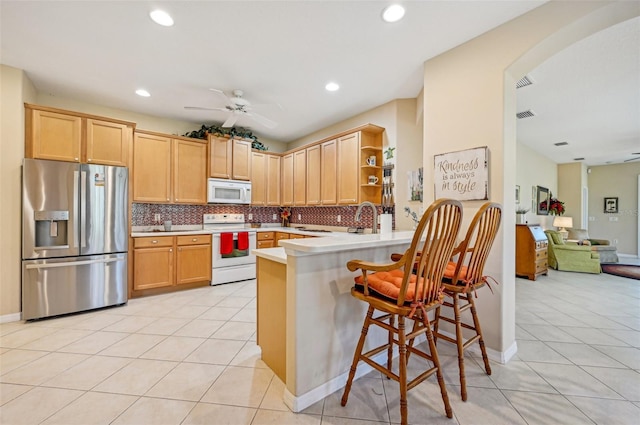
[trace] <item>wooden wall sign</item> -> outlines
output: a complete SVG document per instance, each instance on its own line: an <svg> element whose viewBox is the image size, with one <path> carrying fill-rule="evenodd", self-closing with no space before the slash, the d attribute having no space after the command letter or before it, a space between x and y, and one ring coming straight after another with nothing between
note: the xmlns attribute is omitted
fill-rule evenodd
<svg viewBox="0 0 640 425"><path fill-rule="evenodd" d="M458 200L488 200L488 147L485 146L461 151L451 152L434 156L434 170L435 198L450 198Z"/></svg>

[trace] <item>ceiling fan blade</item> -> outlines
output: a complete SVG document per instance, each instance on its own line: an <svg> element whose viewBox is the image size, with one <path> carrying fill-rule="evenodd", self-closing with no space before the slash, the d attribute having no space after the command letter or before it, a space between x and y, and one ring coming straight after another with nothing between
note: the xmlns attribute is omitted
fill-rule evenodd
<svg viewBox="0 0 640 425"><path fill-rule="evenodd" d="M209 90L225 98L226 102L229 104L233 104L233 103L230 97L223 91L218 89L210 88Z"/></svg>
<svg viewBox="0 0 640 425"><path fill-rule="evenodd" d="M624 162L628 162L638 160L640 160L640 157L635 157L637 158L633 158L622 161Z"/></svg>
<svg viewBox="0 0 640 425"><path fill-rule="evenodd" d="M246 113L247 117L248 116L260 124L268 128L275 128L277 125L277 123L261 115L253 113Z"/></svg>
<svg viewBox="0 0 640 425"><path fill-rule="evenodd" d="M235 124L238 119L238 114L234 114L236 113L232 114L231 114L227 120L222 124L222 127L225 128L231 127Z"/></svg>
<svg viewBox="0 0 640 425"><path fill-rule="evenodd" d="M228 110L225 108L210 108L204 107L188 106L183 107L186 109L193 110L208 110L223 111L227 112Z"/></svg>

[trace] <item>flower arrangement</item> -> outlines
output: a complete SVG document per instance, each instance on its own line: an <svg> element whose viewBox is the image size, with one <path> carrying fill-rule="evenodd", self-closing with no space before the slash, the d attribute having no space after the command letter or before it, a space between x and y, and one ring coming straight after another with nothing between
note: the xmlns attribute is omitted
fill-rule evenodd
<svg viewBox="0 0 640 425"><path fill-rule="evenodd" d="M516 214L525 214L530 211L528 210L530 209L526 208L518 206L516 209Z"/></svg>
<svg viewBox="0 0 640 425"><path fill-rule="evenodd" d="M280 214L280 216L282 220L282 226L284 227L288 227L291 214L291 208L289 207L281 207L279 208Z"/></svg>
<svg viewBox="0 0 640 425"><path fill-rule="evenodd" d="M550 215L560 215L564 214L565 210L564 203L556 198L554 198L552 194L549 194L549 206L548 210ZM540 205L543 209L547 207L547 201L543 201Z"/></svg>
<svg viewBox="0 0 640 425"><path fill-rule="evenodd" d="M552 215L557 215L561 216L565 213L565 209L564 202L560 201L556 198L550 197L549 202L549 214Z"/></svg>

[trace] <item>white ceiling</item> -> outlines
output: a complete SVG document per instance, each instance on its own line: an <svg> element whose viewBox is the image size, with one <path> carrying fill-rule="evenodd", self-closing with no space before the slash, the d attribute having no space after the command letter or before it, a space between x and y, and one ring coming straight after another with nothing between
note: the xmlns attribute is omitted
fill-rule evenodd
<svg viewBox="0 0 640 425"><path fill-rule="evenodd" d="M257 106L255 111L280 124L272 130L242 119L237 125L250 127L257 136L288 142L397 98L415 98L423 87L422 64L427 60L536 7L545 1L403 1L408 13L400 23L387 24L379 18L388 1L182 1L157 2L139 1L0 1L0 63L25 70L39 92L125 110L193 122L195 130L202 124L221 124L228 116L224 112L186 110L184 106L224 107L224 99L207 89L242 89L253 104L278 104L283 107ZM640 93L639 20L633 20L577 43L528 74L537 84L518 90L518 108L532 109L538 116L518 123L518 139L561 164L582 155L588 165L623 161L640 150ZM170 13L176 22L172 28L160 27L147 17L155 5ZM334 93L325 92L324 85L331 80L340 84L341 90ZM135 89L146 88L152 95L145 99L134 94ZM563 148L552 147L557 140L571 143Z"/></svg>

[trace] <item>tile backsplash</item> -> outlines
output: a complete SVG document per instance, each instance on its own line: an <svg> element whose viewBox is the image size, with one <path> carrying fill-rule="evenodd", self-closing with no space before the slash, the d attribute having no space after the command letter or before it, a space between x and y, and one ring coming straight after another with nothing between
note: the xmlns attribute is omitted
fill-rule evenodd
<svg viewBox="0 0 640 425"><path fill-rule="evenodd" d="M160 224L166 220L171 220L174 225L202 225L204 214L219 213L240 213L245 214L246 223L280 223L280 209L276 207L260 207L244 205L223 205L217 204L199 205L154 204L132 203L132 226L148 226ZM368 228L372 227L373 215L370 208L363 209L361 222L354 222L357 206L328 206L326 207L291 207L291 225L302 225L306 224L327 226L354 227L358 226ZM157 213L160 219L157 224L154 219ZM251 213L253 219L248 219ZM378 214L382 209L378 207ZM337 221L340 215L340 222ZM275 213L276 219L273 218Z"/></svg>

